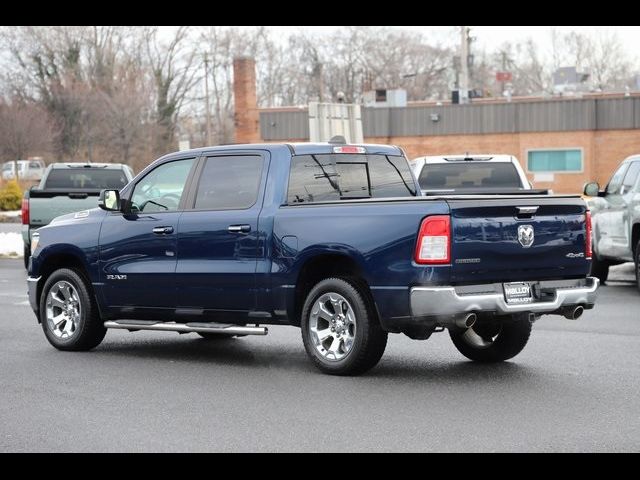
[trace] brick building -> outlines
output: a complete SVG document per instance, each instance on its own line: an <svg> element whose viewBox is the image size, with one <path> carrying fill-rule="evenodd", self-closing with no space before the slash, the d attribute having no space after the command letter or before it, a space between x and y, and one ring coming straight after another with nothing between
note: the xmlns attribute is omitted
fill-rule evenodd
<svg viewBox="0 0 640 480"><path fill-rule="evenodd" d="M579 193L587 181L596 180L604 184L621 161L629 155L640 153L640 93L630 95L587 94L579 98L515 98L510 102L499 100L477 100L471 105L459 105L419 102L396 108L362 108L362 119L365 142L394 144L402 147L410 159L418 156L473 153L511 154L517 157L536 188L551 188L558 193ZM266 142L289 141L307 141L309 137L308 113L305 108L259 109L259 125L252 116L250 128L239 125L244 133L235 137L238 142L261 140ZM247 79L241 75L236 81L247 83ZM250 108L244 98L238 104ZM236 121L243 116L236 113Z"/></svg>

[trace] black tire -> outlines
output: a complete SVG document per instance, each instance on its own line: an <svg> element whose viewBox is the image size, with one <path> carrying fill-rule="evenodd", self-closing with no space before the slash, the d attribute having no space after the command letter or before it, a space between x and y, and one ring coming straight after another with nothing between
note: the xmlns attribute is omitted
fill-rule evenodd
<svg viewBox="0 0 640 480"><path fill-rule="evenodd" d="M471 360L478 362L489 363L504 361L514 357L522 351L528 341L532 327L531 323L527 318L519 317L510 318L486 323L477 322L470 330L483 339L493 338L493 341L489 342L484 346L473 345L468 339L467 329L450 329L449 332L452 340L458 351Z"/></svg>
<svg viewBox="0 0 640 480"><path fill-rule="evenodd" d="M374 367L378 363L384 352L387 341L387 332L383 330L379 323L375 309L366 292L366 286L352 278L330 278L321 281L313 287L307 296L302 310L301 325L303 344L308 355L313 362L322 372L334 375L359 375ZM344 357L338 360L331 360L323 356L316 348L311 331L311 311L314 304L321 296L330 293L336 293L345 298L352 310L356 318L352 345Z"/></svg>
<svg viewBox="0 0 640 480"><path fill-rule="evenodd" d="M222 333L200 332L195 332L205 340L221 340L230 339L236 337L243 337L247 335L226 334Z"/></svg>
<svg viewBox="0 0 640 480"><path fill-rule="evenodd" d="M84 351L92 349L101 343L107 331L102 322L94 297L91 292L88 281L78 271L64 268L53 272L44 284L40 300L40 317L43 330L48 341L57 349L67 351ZM54 333L52 324L47 320L47 304L50 291L58 282L67 282L75 289L80 307L75 329L67 338L61 338Z"/></svg>
<svg viewBox="0 0 640 480"><path fill-rule="evenodd" d="M640 241L639 241L636 246L635 250L635 254L634 256L635 262L636 284L639 290L640 290Z"/></svg>
<svg viewBox="0 0 640 480"><path fill-rule="evenodd" d="M30 247L26 245L24 247L24 254L23 258L25 270L26 269L28 270L30 255Z"/></svg>
<svg viewBox="0 0 640 480"><path fill-rule="evenodd" d="M608 261L600 259L594 251L593 251L591 263L590 275L599 279L602 286L606 283L608 277L610 264Z"/></svg>

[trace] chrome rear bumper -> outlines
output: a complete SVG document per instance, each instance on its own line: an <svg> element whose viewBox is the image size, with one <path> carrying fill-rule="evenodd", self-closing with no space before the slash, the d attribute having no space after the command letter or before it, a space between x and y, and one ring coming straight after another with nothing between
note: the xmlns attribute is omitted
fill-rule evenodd
<svg viewBox="0 0 640 480"><path fill-rule="evenodd" d="M536 301L526 304L508 304L503 293L496 291L487 291L480 293L464 293L464 288L448 287L415 287L411 289L410 296L411 310L413 318L426 317L446 318L456 317L473 312L479 313L490 312L501 315L506 315L527 312L538 314L556 313L564 307L580 305L591 309L596 299L599 280L593 277L589 277L579 286L573 286L545 287L546 296L544 301ZM483 289L480 284L476 289ZM544 287L545 282L538 283ZM467 291L474 288L466 287ZM547 282L551 285L555 282Z"/></svg>

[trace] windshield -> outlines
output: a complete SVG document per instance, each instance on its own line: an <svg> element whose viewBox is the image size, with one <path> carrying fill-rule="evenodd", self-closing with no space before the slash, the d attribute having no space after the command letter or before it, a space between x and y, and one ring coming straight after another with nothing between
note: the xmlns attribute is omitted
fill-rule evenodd
<svg viewBox="0 0 640 480"><path fill-rule="evenodd" d="M420 173L419 182L422 190L450 190L510 188L522 189L522 184L515 166L511 163L493 163L462 162L458 163L426 164Z"/></svg>
<svg viewBox="0 0 640 480"><path fill-rule="evenodd" d="M59 169L52 169L49 173L44 188L52 189L122 189L128 182L123 170L119 169L79 168L63 168Z"/></svg>

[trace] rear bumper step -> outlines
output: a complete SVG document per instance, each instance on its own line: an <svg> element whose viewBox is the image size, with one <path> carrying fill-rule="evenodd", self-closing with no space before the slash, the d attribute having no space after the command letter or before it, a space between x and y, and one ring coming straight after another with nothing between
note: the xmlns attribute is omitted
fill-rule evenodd
<svg viewBox="0 0 640 480"><path fill-rule="evenodd" d="M104 322L104 328L123 329L134 331L141 330L164 331L171 331L183 333L199 332L202 333L217 333L231 335L267 335L268 331L267 327L250 326L241 326L228 324L210 323L185 323L146 321L120 320L118 321L108 321Z"/></svg>
<svg viewBox="0 0 640 480"><path fill-rule="evenodd" d="M459 294L454 287L416 287L411 289L411 309L413 318L438 318L443 325L451 323L462 316L471 313L493 312L500 315L506 315L520 313L551 314L564 315L567 307L574 306L592 307L596 299L599 282L598 278L588 277L584 285L579 287L573 286L566 288L559 287L554 289L553 296L549 301L540 301L524 304L508 304L505 299L504 294L492 292L468 294Z"/></svg>

